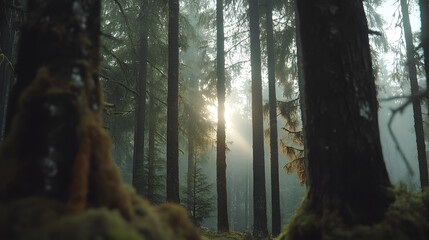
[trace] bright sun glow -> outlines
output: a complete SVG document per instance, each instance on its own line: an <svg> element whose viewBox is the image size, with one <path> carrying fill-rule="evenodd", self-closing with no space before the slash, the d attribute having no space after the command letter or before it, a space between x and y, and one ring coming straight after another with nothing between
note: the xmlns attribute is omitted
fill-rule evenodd
<svg viewBox="0 0 429 240"><path fill-rule="evenodd" d="M217 122L218 118L218 114L217 103L214 105L209 105L208 104L207 109L209 113L210 114L209 119L215 122ZM231 115L231 110L228 103L226 101L225 106L225 116L226 128L231 128L232 124Z"/></svg>

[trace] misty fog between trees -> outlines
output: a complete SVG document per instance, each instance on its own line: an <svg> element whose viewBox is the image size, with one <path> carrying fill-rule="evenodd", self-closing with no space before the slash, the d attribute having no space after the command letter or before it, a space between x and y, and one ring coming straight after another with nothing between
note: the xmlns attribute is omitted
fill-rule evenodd
<svg viewBox="0 0 429 240"><path fill-rule="evenodd" d="M429 239L428 146L429 0L180 0L0 0L0 233L0 239L344 239Z"/></svg>

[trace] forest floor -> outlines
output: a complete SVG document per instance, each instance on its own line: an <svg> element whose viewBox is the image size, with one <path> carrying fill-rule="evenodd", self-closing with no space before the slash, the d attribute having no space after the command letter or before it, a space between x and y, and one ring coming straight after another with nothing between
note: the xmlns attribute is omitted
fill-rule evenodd
<svg viewBox="0 0 429 240"><path fill-rule="evenodd" d="M223 232L214 231L204 227L201 227L200 230L205 239L210 240L249 240L253 239L250 233L246 232L236 232L232 231L227 233Z"/></svg>

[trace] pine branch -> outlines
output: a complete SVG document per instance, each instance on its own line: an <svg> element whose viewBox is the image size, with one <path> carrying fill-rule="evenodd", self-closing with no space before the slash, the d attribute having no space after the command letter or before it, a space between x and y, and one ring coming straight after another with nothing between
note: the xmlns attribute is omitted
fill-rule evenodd
<svg viewBox="0 0 429 240"><path fill-rule="evenodd" d="M282 129L292 134L299 134L303 132L301 131L294 131L290 130L285 127L282 128Z"/></svg>
<svg viewBox="0 0 429 240"><path fill-rule="evenodd" d="M132 32L131 28L129 24L128 17L127 17L123 8L121 4L118 0L114 0L114 1L118 6L122 15L123 15L127 28L128 29L127 34L131 43L131 47L133 52L136 57L137 55L135 48L135 45L132 38L131 33Z"/></svg>
<svg viewBox="0 0 429 240"><path fill-rule="evenodd" d="M105 75L100 73L100 76L108 81L119 85L123 87L134 94L134 95L139 96L138 92L131 88L125 84L121 82L114 80Z"/></svg>

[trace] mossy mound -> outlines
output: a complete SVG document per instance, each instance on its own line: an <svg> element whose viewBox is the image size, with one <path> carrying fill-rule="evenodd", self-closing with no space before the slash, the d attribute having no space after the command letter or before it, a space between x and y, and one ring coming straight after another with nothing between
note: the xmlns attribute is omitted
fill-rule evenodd
<svg viewBox="0 0 429 240"><path fill-rule="evenodd" d="M365 240L369 239L392 240L420 240L429 239L429 195L428 191L417 194L408 192L404 186L390 190L395 196L395 200L389 207L386 212L382 221L376 224L370 225L357 225L350 227L346 227L336 212L323 212L322 217L309 209L308 199L304 200L299 209L283 233L276 239L283 240L299 240L303 239L320 240Z"/></svg>
<svg viewBox="0 0 429 240"><path fill-rule="evenodd" d="M129 196L133 199L133 205L134 213L130 219L125 218L117 209L108 209L104 207L96 208L89 208L82 212L77 212L66 205L57 201L39 197L30 197L8 203L0 203L0 239L32 240L41 239L53 240L56 239L68 240L77 239L84 240L89 239L118 240L122 239L133 240L147 240L151 239L155 240L172 239L201 239L198 231L187 218L185 210L178 205L172 204L164 204L157 207L152 206L144 200L134 194L129 187L124 187L128 192Z"/></svg>
<svg viewBox="0 0 429 240"><path fill-rule="evenodd" d="M34 81L21 95L19 112L15 115L11 131L0 147L0 239L14 240L53 239L105 240L124 239L143 239L147 240L182 239L196 240L201 238L198 230L189 220L186 212L180 205L167 203L159 206L153 206L146 200L137 195L132 187L125 185L121 180L119 170L111 159L111 140L101 124L101 108L94 111L89 108L89 101L84 101L85 97L73 95L73 87L46 68L40 68ZM74 120L69 124L64 124L71 115ZM89 81L90 76L84 78ZM91 87L89 83L84 85Z"/></svg>

